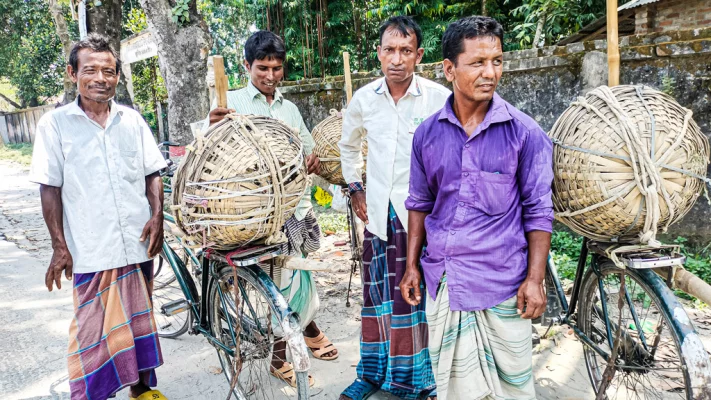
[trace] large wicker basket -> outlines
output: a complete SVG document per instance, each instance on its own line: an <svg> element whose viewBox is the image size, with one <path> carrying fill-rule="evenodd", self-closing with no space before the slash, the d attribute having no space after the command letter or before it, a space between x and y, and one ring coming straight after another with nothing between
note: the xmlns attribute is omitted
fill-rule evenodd
<svg viewBox="0 0 711 400"><path fill-rule="evenodd" d="M343 186L347 184L342 175L339 142L341 138L342 130L342 113L335 110L331 110L331 115L318 124L312 131L312 135L316 145L313 152L321 161L319 175L330 183ZM367 155L367 142L363 139L362 152L365 161ZM365 175L365 166L362 173Z"/></svg>
<svg viewBox="0 0 711 400"><path fill-rule="evenodd" d="M655 244L657 231L665 231L668 226L683 217L692 207L704 186L709 156L709 142L692 118L691 111L680 106L672 97L648 87L638 86L598 87L570 106L556 122L550 134L554 144L554 182L553 199L557 218L577 233L598 241Z"/></svg>
<svg viewBox="0 0 711 400"><path fill-rule="evenodd" d="M173 181L173 207L179 227L188 234L189 245L208 246L219 249L229 249L263 239L268 243L277 243L286 239L280 231L285 221L293 215L298 204L308 187L308 181L301 142L298 134L282 122L265 117L252 115L228 115L224 120L209 129L206 134L190 146Z"/></svg>

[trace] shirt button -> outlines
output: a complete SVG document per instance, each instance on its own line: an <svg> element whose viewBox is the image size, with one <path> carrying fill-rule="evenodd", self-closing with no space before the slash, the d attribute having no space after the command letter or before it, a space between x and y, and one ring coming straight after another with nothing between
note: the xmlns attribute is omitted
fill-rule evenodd
<svg viewBox="0 0 711 400"><path fill-rule="evenodd" d="M451 259L450 255L449 257L448 255L446 258L447 261L450 261Z"/></svg>
<svg viewBox="0 0 711 400"><path fill-rule="evenodd" d="M465 144L465 148L469 148L471 146L469 144Z"/></svg>
<svg viewBox="0 0 711 400"><path fill-rule="evenodd" d="M464 206L464 203L463 202L459 202L459 206L462 207Z"/></svg>
<svg viewBox="0 0 711 400"><path fill-rule="evenodd" d="M467 173L466 171L464 174L465 177L468 177L469 175L468 171Z"/></svg>
<svg viewBox="0 0 711 400"><path fill-rule="evenodd" d="M451 236L452 235L455 235L456 232L454 231L450 231Z"/></svg>

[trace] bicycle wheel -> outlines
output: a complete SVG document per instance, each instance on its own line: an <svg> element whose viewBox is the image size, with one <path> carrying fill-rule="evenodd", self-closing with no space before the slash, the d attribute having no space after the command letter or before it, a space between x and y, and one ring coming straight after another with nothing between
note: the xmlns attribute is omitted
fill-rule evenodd
<svg viewBox="0 0 711 400"><path fill-rule="evenodd" d="M308 372L296 372L296 388L291 387L281 380L271 375L270 366L274 354L273 346L278 343L286 344L285 340L276 336L275 332L283 332L282 321L275 316L280 315L278 302L285 306L286 302L280 294L277 299L267 288L276 289L271 281L266 282L249 270L242 268L237 268L238 289L241 294L238 307L235 307L234 288L235 282L232 268L226 265L218 270L215 280L211 282L208 300L210 320L213 335L233 351L235 346L230 327L236 321L240 321L239 341L240 345L239 354L242 360L242 367L234 393L238 399L262 400L273 399L308 399L309 384L308 379ZM219 359L228 382L232 380L232 357L224 350L216 346ZM280 362L287 361L276 358Z"/></svg>
<svg viewBox="0 0 711 400"><path fill-rule="evenodd" d="M183 311L175 313L172 309L176 306L182 305L185 300L185 296L176 278L174 271L167 258L164 252L161 252L159 257L154 260L153 295L153 299L154 317L156 321L158 336L164 338L176 338L187 332L192 319L191 314L187 308Z"/></svg>
<svg viewBox="0 0 711 400"><path fill-rule="evenodd" d="M690 372L695 368L688 360L709 359L699 342L682 307L660 277L650 270L619 269L609 259L599 264L600 280L592 268L587 271L581 290L579 327L604 352L611 355L619 331L620 342L615 372L605 393L608 399L620 398L693 399L704 389L690 380ZM589 346L584 346L584 355L589 377L596 393L599 391L608 362ZM681 350L685 339L697 344ZM621 291L622 275L624 271L625 291ZM617 307L621 295L624 307ZM680 326L680 321L689 326Z"/></svg>

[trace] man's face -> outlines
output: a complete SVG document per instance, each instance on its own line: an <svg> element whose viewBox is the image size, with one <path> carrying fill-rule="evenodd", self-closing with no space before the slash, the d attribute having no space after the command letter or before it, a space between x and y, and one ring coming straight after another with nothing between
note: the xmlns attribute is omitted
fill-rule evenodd
<svg viewBox="0 0 711 400"><path fill-rule="evenodd" d="M246 60L244 64L250 73L250 78L252 83L259 91L265 95L273 95L275 92L279 83L283 78L284 73L283 66L283 60L277 59L273 57L260 60L255 59L251 65Z"/></svg>
<svg viewBox="0 0 711 400"><path fill-rule="evenodd" d="M463 40L464 51L458 55L456 60L445 59L443 63L445 75L448 81L453 83L454 93L474 102L490 101L493 97L496 88L503 72L503 57L502 46L499 38L492 36L483 36Z"/></svg>
<svg viewBox="0 0 711 400"><path fill-rule="evenodd" d="M410 31L408 36L403 36L401 32L394 28L387 29L382 37L381 44L377 48L378 59L380 60L382 71L388 81L396 83L407 81L414 73L415 67L421 60L425 49L417 48L417 39L414 31Z"/></svg>
<svg viewBox="0 0 711 400"><path fill-rule="evenodd" d="M94 52L89 49L81 49L78 53L78 58L77 71L74 71L71 65L67 67L67 71L73 82L77 84L78 91L82 98L88 99L101 103L107 102L114 98L119 79L119 73L116 68L116 60L110 52Z"/></svg>

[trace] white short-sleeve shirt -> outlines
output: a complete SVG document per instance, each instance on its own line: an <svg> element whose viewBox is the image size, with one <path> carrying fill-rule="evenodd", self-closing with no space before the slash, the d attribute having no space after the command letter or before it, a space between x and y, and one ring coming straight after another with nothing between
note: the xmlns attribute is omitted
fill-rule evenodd
<svg viewBox="0 0 711 400"><path fill-rule="evenodd" d="M89 118L79 106L78 96L76 101L45 114L38 123L36 132L30 176L30 180L37 183L62 188L63 226L66 242L73 259L73 272L78 273L96 272L148 261L147 249L148 240L142 243L138 240L145 225L151 217L150 208L146 194L145 177L167 166L156 144L151 131L139 113L130 108L111 102L111 111L105 129Z"/></svg>

